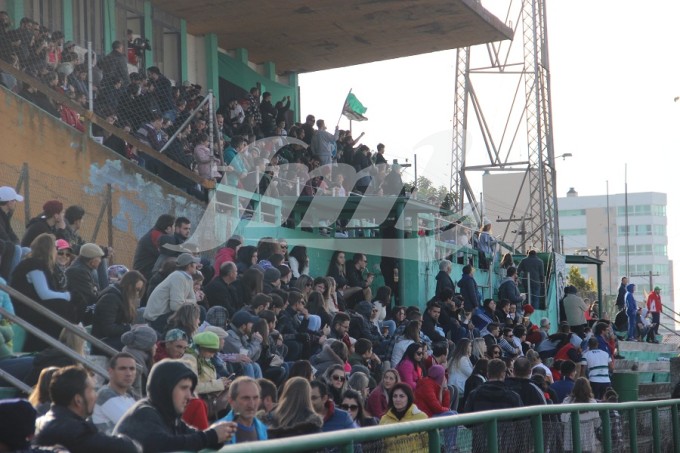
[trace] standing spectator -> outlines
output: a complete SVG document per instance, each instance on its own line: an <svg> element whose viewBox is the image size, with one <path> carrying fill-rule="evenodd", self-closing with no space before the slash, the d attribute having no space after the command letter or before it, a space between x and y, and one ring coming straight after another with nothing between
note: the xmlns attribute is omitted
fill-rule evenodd
<svg viewBox="0 0 680 453"><path fill-rule="evenodd" d="M625 303L626 287L628 284L628 278L624 276L624 277L621 278L621 283L618 289L618 292L616 300L616 304L617 308L621 310L625 308Z"/></svg>
<svg viewBox="0 0 680 453"><path fill-rule="evenodd" d="M176 118L176 112L174 108L174 104L172 93L172 85L169 79L163 75L158 67L154 66L146 68L150 83L154 86L154 93L157 99L161 114L164 118L174 122Z"/></svg>
<svg viewBox="0 0 680 453"><path fill-rule="evenodd" d="M261 138L262 136L261 128L262 124L262 117L260 109L260 89L256 87L252 87L249 92L246 98L248 104L246 108L246 116L251 116L254 120L254 131L257 138Z"/></svg>
<svg viewBox="0 0 680 453"><path fill-rule="evenodd" d="M585 314L589 309L588 305L578 294L576 287L569 285L564 288L565 295L563 300L563 304L566 316L566 320L569 325L571 331L576 334L581 338L585 337L584 329L587 325Z"/></svg>
<svg viewBox="0 0 680 453"><path fill-rule="evenodd" d="M197 377L183 362L174 360L164 360L155 366L150 373L147 388L148 397L136 403L123 417L116 426L114 433L127 435L141 444L144 450L149 452L196 451L208 448L217 449L230 440L236 429L236 423L217 423L204 431L198 431L185 424L180 418L191 398L197 383Z"/></svg>
<svg viewBox="0 0 680 453"><path fill-rule="evenodd" d="M322 418L315 411L312 402L310 381L302 377L290 377L282 389L280 400L272 414L272 423L268 433L270 438L284 438L307 434L315 434L321 432L324 423Z"/></svg>
<svg viewBox="0 0 680 453"><path fill-rule="evenodd" d="M124 46L122 42L117 40L112 43L112 51L102 60L102 69L106 79L111 78L117 78L121 80L124 88L130 83L130 79L127 66L127 59L124 50Z"/></svg>
<svg viewBox="0 0 680 453"><path fill-rule="evenodd" d="M545 302L542 298L542 290L545 277L543 261L538 256L535 250L530 250L527 257L522 260L518 266L517 270L520 275L524 289L530 293L531 298L530 302L534 309L544 309Z"/></svg>
<svg viewBox="0 0 680 453"><path fill-rule="evenodd" d="M613 373L614 368L612 360L607 352L599 349L599 340L595 337L591 337L588 341L588 346L589 350L582 355L581 365L587 368L587 376L596 399L601 399L608 387L611 387L610 373Z"/></svg>
<svg viewBox="0 0 680 453"><path fill-rule="evenodd" d="M64 208L62 203L57 200L51 200L44 203L41 215L30 220L27 225L27 228L21 241L22 247L29 247L34 239L42 233L48 233L55 234L57 237L62 238L65 225L63 215Z"/></svg>
<svg viewBox="0 0 680 453"><path fill-rule="evenodd" d="M311 141L311 149L312 155L319 159L321 165L328 165L332 163L333 156L337 148L336 142L339 137L339 127L336 126L334 134L327 132L324 120L320 119L316 122L318 130L315 133Z"/></svg>
<svg viewBox="0 0 680 453"><path fill-rule="evenodd" d="M462 278L458 281L457 285L459 288L464 301L464 307L466 311L471 312L476 311L474 310L480 306L480 293L476 282L474 278L475 268L470 265L465 265L462 270Z"/></svg>
<svg viewBox="0 0 680 453"><path fill-rule="evenodd" d="M115 355L110 359L108 368L109 380L108 384L101 387L97 393L97 397L92 416L92 421L100 432L109 435L113 432L114 427L127 410L134 405L136 399L131 391L136 375L136 362L134 357L128 353L121 352Z"/></svg>
<svg viewBox="0 0 680 453"><path fill-rule="evenodd" d="M19 262L23 252L19 246L19 239L12 227L11 223L11 219L16 209L17 202L23 202L24 197L20 195L11 187L3 185L0 189L0 242L5 242L5 249L2 255L2 259L0 262L0 275L7 280L14 268Z"/></svg>
<svg viewBox="0 0 680 453"><path fill-rule="evenodd" d="M597 450L597 442L595 438L595 431L601 424L600 416L598 411L587 411L585 412L579 412L580 430L580 438L578 442L581 447L583 452L593 452ZM597 403L587 378L579 377L575 382L572 393L564 399L563 404L588 404ZM564 447L565 451L572 451L573 447L571 422L571 413L563 413L560 418L564 425Z"/></svg>
<svg viewBox="0 0 680 453"><path fill-rule="evenodd" d="M408 385L404 383L396 383L390 393L387 413L380 420L380 425L384 425L396 423L428 419L427 415L418 408L414 403L414 397L412 388ZM421 432L402 436L396 436L385 439L385 446L387 451L403 451L411 453L426 453L428 450L428 438L426 433Z"/></svg>
<svg viewBox="0 0 680 453"><path fill-rule="evenodd" d="M31 245L31 254L16 267L12 275L12 287L51 311L71 322L76 320L76 311L71 301L71 293L58 291L56 281L54 277L55 261L57 253L55 237L51 234L43 233L34 239ZM60 336L61 327L46 317L20 303L14 303L15 309L17 315L52 337L56 339ZM24 352L34 352L42 350L47 347L46 343L27 332L26 341L23 348Z"/></svg>
<svg viewBox="0 0 680 453"><path fill-rule="evenodd" d="M652 343L658 343L657 337L660 320L660 315L662 311L662 304L660 295L661 289L659 286L655 286L654 291L649 294L647 301L647 308L649 312L652 316L652 328L651 335L653 335Z"/></svg>
<svg viewBox="0 0 680 453"><path fill-rule="evenodd" d="M50 385L50 393L52 404L50 411L36 421L36 436L34 441L35 445L46 446L61 445L67 448L72 453L87 453L95 451L103 453L112 453L125 452L136 453L141 451L133 441L124 437L114 437L98 432L96 426L86 419L92 415L96 400L95 383L84 368L73 366L69 366L61 369L54 373Z"/></svg>
<svg viewBox="0 0 680 453"><path fill-rule="evenodd" d="M524 295L520 294L517 282L518 282L517 269L512 266L507 268L506 273L506 277L502 280L498 289L498 299L501 300L506 299L516 306L520 306L524 303L525 297Z"/></svg>
<svg viewBox="0 0 680 453"><path fill-rule="evenodd" d="M479 252L479 265L480 269L488 270L493 259L495 251L496 240L492 235L492 226L490 221L485 220L480 232L477 244L477 248Z"/></svg>
<svg viewBox="0 0 680 453"><path fill-rule="evenodd" d="M626 287L626 293L625 297L626 307L626 313L628 317L628 324L627 341L636 341L636 329L637 301L635 300L634 293L636 288L636 284L628 284Z"/></svg>
<svg viewBox="0 0 680 453"><path fill-rule="evenodd" d="M449 288L454 294L456 286L450 276L452 269L452 262L448 260L441 260L439 263L439 272L435 278L437 283L436 282L436 286L435 295L439 297L444 289Z"/></svg>
<svg viewBox="0 0 680 453"><path fill-rule="evenodd" d="M156 221L153 228L140 238L135 251L133 263L133 269L140 271L147 281L152 277L152 269L160 253L159 250L160 245L159 242L161 236L171 234L175 219L172 215L166 214L162 214Z"/></svg>

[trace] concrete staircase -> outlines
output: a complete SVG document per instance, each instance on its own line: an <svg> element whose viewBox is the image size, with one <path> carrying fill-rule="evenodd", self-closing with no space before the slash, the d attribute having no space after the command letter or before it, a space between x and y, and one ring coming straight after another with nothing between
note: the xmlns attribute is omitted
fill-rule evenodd
<svg viewBox="0 0 680 453"><path fill-rule="evenodd" d="M676 357L680 354L680 345L669 343L654 344L650 343L621 341L619 345L619 354L625 358L615 360L615 373L637 373L639 384L638 388L639 400L653 400L669 398L672 390L671 367L670 359Z"/></svg>

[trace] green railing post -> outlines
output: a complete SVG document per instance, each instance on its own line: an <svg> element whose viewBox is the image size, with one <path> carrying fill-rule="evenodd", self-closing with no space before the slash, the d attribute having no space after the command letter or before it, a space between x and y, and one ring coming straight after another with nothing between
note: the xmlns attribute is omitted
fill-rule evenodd
<svg viewBox="0 0 680 453"><path fill-rule="evenodd" d="M661 438L659 416L659 412L658 407L652 407L652 419L653 449L654 453L661 453Z"/></svg>
<svg viewBox="0 0 680 453"><path fill-rule="evenodd" d="M629 443L631 452L637 452L637 414L636 409L633 408L628 410L629 418Z"/></svg>
<svg viewBox="0 0 680 453"><path fill-rule="evenodd" d="M341 446L340 451L342 453L353 453L354 451L353 441L348 443Z"/></svg>
<svg viewBox="0 0 680 453"><path fill-rule="evenodd" d="M573 412L570 414L571 422L572 444L572 453L581 453L581 446L580 423L580 417L578 412Z"/></svg>
<svg viewBox="0 0 680 453"><path fill-rule="evenodd" d="M429 430L428 433L429 453L441 453L441 443L440 439L439 430Z"/></svg>
<svg viewBox="0 0 680 453"><path fill-rule="evenodd" d="M680 452L680 419L678 411L678 406L675 404L671 406L672 422L674 450L676 452Z"/></svg>
<svg viewBox="0 0 680 453"><path fill-rule="evenodd" d="M544 451L543 421L542 415L538 414L531 417L531 423L533 432L534 442L534 453L543 453Z"/></svg>
<svg viewBox="0 0 680 453"><path fill-rule="evenodd" d="M612 453L611 425L611 422L609 410L604 410L599 412L602 424L602 441L603 453Z"/></svg>
<svg viewBox="0 0 680 453"><path fill-rule="evenodd" d="M498 453L498 427L497 425L498 421L494 418L485 423L487 434L487 449L488 453Z"/></svg>

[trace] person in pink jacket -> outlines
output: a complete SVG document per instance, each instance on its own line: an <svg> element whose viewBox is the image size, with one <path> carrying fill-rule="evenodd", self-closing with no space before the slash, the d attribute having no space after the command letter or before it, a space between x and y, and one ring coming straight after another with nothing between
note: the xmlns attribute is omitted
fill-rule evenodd
<svg viewBox="0 0 680 453"><path fill-rule="evenodd" d="M399 373L402 382L406 383L415 391L417 381L422 377L423 373L421 363L424 353L424 346L420 343L412 343L407 349L402 359L396 368Z"/></svg>

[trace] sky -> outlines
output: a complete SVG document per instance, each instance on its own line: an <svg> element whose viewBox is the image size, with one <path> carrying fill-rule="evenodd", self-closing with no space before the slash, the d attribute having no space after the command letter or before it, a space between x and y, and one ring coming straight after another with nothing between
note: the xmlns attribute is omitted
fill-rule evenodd
<svg viewBox="0 0 680 453"><path fill-rule="evenodd" d="M557 196L564 197L571 186L581 195L603 195L609 185L609 194L624 193L626 165L628 192L662 192L667 194L668 250L670 260L680 258L680 240L673 234L680 224L678 171L674 154L680 152L680 102L673 99L680 94L680 2L676 0L657 0L650 2L623 0L546 0L555 156L570 152L573 157L557 160ZM353 137L365 132L362 142L374 150L379 142L385 143L388 157L413 162L413 154L418 151L418 173L434 181L436 185L449 185L456 51L452 50L300 75L301 118L310 113L325 120L330 131L338 121L344 99L350 89L367 108L368 122L353 122ZM515 82L510 78L496 87L492 81L480 81L485 96L493 96L498 108L486 112L495 129L502 126ZM469 165L489 163L481 138L471 136L467 154ZM481 3L501 19L505 17L506 7L486 0ZM481 180L472 179L473 191L482 192ZM404 181L413 180L413 167L404 173ZM680 291L680 271L675 274L675 291ZM527 160L525 153L511 156L511 160ZM347 130L350 121L342 117L340 127ZM482 53L473 47L473 56Z"/></svg>

